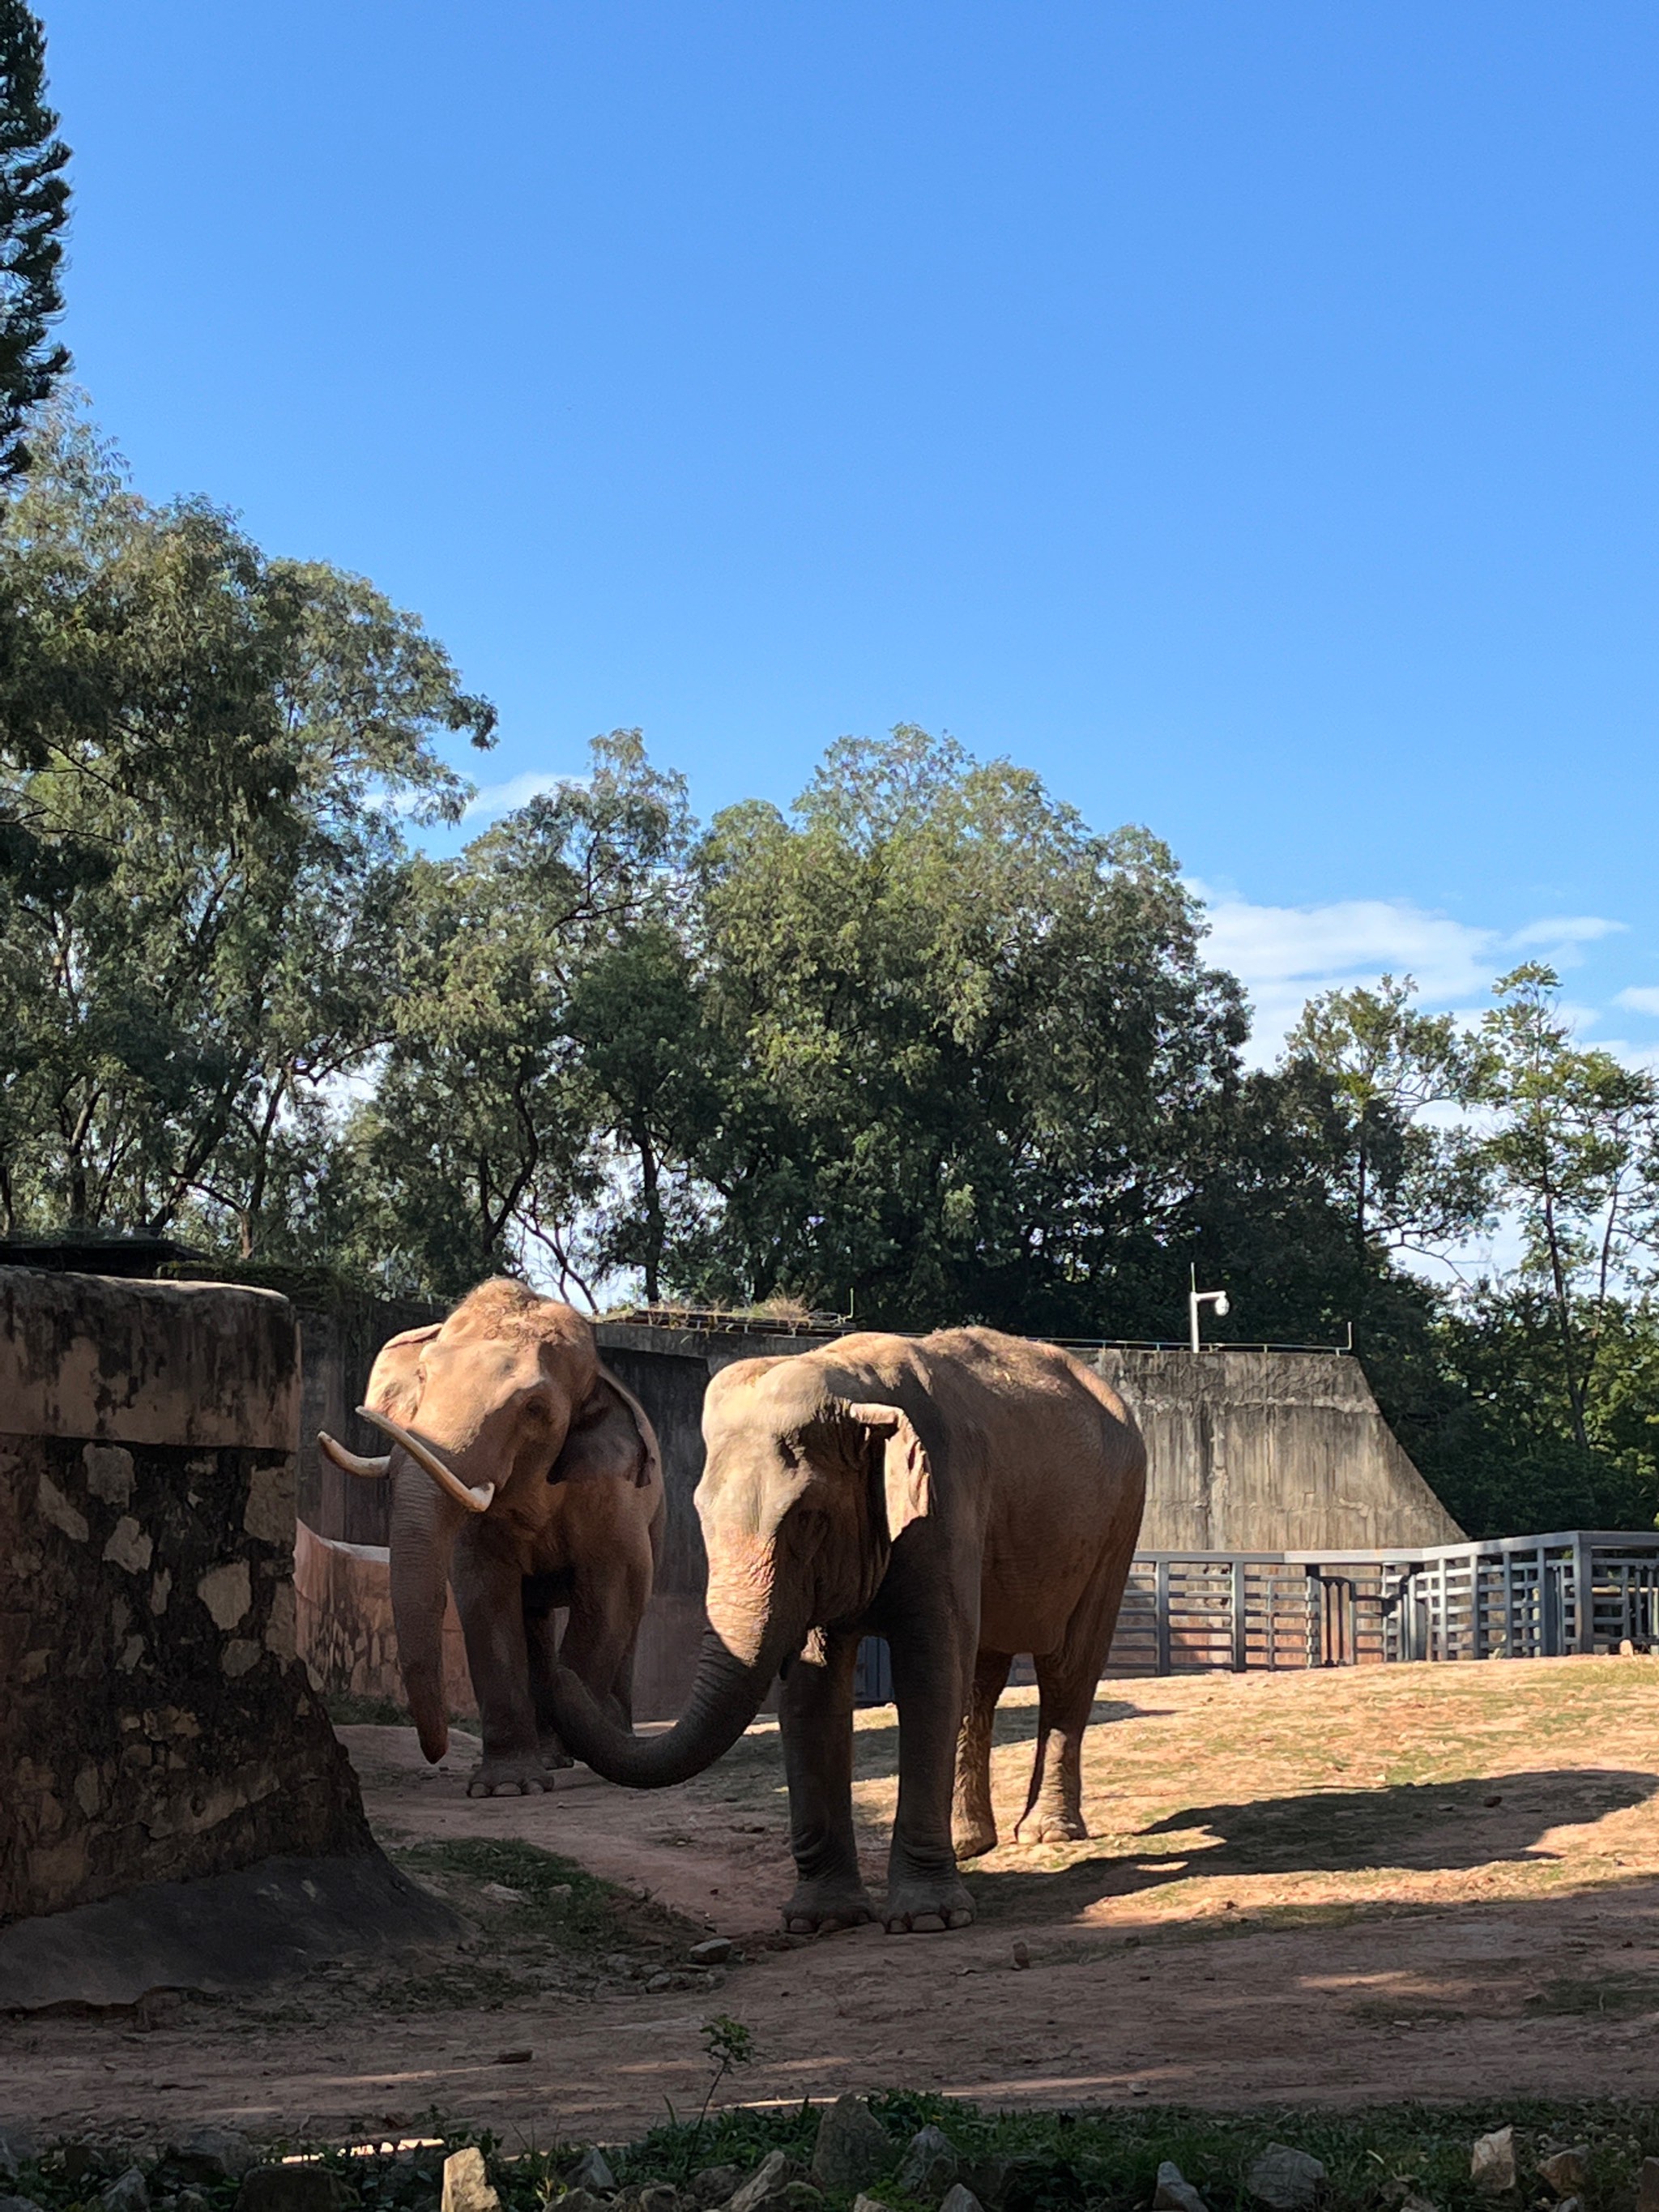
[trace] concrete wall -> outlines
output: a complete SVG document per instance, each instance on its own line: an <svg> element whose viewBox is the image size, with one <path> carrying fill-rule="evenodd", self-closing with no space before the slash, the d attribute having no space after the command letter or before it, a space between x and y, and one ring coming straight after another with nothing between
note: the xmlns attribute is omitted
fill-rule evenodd
<svg viewBox="0 0 1659 2212"><path fill-rule="evenodd" d="M1194 1357L1185 1350L1103 1348L1094 1363L1134 1413L1147 1444L1150 1487L1140 1547L1148 1550L1318 1550L1457 1541L1463 1535L1389 1430L1358 1360L1349 1356L1212 1347Z"/></svg>
<svg viewBox="0 0 1659 2212"><path fill-rule="evenodd" d="M112 1895L143 1883L222 1873L276 1853L323 1854L370 1847L355 1780L295 1655L293 1559L300 1351L288 1303L265 1291L0 1269L0 1924Z"/></svg>

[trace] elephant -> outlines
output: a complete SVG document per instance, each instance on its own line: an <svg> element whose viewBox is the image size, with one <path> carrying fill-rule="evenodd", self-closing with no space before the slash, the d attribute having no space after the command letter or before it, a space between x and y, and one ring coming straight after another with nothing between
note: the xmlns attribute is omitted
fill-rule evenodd
<svg viewBox="0 0 1659 2212"><path fill-rule="evenodd" d="M558 1741L551 1712L555 1607L568 1607L562 1662L624 1727L629 1724L634 1641L651 1591L663 1523L664 1491L658 1441L639 1402L599 1365L592 1325L572 1307L501 1278L477 1286L441 1322L392 1336L376 1355L361 1415L390 1440L385 1457L362 1457L321 1433L319 1447L346 1472L392 1482L390 1583L400 1670L427 1760L442 1759L449 1744L441 1652L447 1581L452 1581L481 1719L483 1753L468 1784L469 1796L551 1790L555 1768L572 1764Z"/></svg>
<svg viewBox="0 0 1659 2212"><path fill-rule="evenodd" d="M619 1729L565 1670L556 1674L552 1705L566 1747L606 1779L645 1789L684 1781L721 1755L752 1721L776 1675L797 1887L783 1910L786 1929L808 1935L875 1917L860 1873L852 1814L854 1674L860 1638L872 1632L888 1638L899 1726L899 1788L884 1917L890 1933L964 1926L974 1912L957 1863L996 1844L988 1770L994 1709L1016 1652L1033 1655L1040 1692L1035 1763L1018 1839L1042 1843L1086 1836L1081 1802L1080 1747L1112 1637L1143 1514L1146 1455L1134 1420L1104 1381L1060 1349L976 1327L920 1337L862 1332L794 1356L734 1361L709 1382L702 1413L707 1463L695 1497L709 1562L706 1629L695 1681L672 1729L647 1740Z"/></svg>

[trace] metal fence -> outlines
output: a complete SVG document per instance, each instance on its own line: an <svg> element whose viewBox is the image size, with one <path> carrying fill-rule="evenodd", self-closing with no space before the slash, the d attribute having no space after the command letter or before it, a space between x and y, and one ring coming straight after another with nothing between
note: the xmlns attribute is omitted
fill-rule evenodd
<svg viewBox="0 0 1659 2212"><path fill-rule="evenodd" d="M1165 1674L1187 1670L1302 1668L1376 1662L1542 1656L1659 1645L1659 1533L1571 1531L1408 1550L1276 1553L1144 1553L1136 1555L1109 1663L1113 1672Z"/></svg>
<svg viewBox="0 0 1659 2212"><path fill-rule="evenodd" d="M1405 1550L1269 1553L1143 1552L1135 1556L1107 1668L1114 1674L1166 1674L1185 1671L1290 1669L1384 1662L1554 1656L1580 1652L1659 1649L1659 1533L1575 1531ZM860 1705L886 1704L893 1695L887 1645L882 1638L866 1638L860 1645L855 1696ZM1028 1660L1017 1661L1013 1680L1033 1680Z"/></svg>

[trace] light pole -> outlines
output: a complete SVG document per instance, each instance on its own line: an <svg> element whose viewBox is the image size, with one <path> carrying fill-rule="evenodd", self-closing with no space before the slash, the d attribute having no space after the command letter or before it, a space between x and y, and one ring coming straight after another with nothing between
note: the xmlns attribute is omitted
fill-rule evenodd
<svg viewBox="0 0 1659 2212"><path fill-rule="evenodd" d="M1191 1288L1189 1293L1189 1340L1191 1352L1196 1355L1201 1349L1200 1326L1201 1307L1206 1304L1212 1306L1217 1317L1225 1317L1230 1310L1229 1299L1224 1291L1200 1291L1197 1289L1195 1265L1191 1269Z"/></svg>

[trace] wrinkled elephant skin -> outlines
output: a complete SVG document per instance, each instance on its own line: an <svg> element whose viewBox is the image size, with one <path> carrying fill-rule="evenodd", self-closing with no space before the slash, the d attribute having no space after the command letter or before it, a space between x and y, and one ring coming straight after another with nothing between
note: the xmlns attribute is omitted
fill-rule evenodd
<svg viewBox="0 0 1659 2212"><path fill-rule="evenodd" d="M391 1581L400 1667L426 1758L442 1758L449 1739L442 1690L441 1631L447 1582L453 1584L481 1720L483 1755L468 1785L473 1795L551 1789L555 1767L568 1765L553 1717L554 1609L569 1608L559 1660L618 1723L630 1724L629 1686L635 1634L650 1594L664 1508L657 1439L638 1403L599 1366L591 1325L571 1307L504 1279L479 1285L441 1323L391 1338L376 1358L363 1410L393 1444L385 1460L360 1459L323 1438L324 1447L350 1472L391 1480Z"/></svg>
<svg viewBox="0 0 1659 2212"><path fill-rule="evenodd" d="M872 1917L855 1850L851 1796L854 1675L859 1638L873 1632L889 1639L900 1729L900 1784L884 1917L891 1932L936 1930L965 1924L974 1911L957 1863L995 1844L988 1771L994 1712L1016 1652L1033 1654L1042 1696L1035 1765L1018 1840L1042 1843L1084 1836L1079 1751L1139 1531L1146 1475L1141 1437L1121 1401L1098 1376L1059 1349L973 1328L914 1339L862 1333L794 1357L735 1362L714 1378L704 1405L706 1468L696 1497L709 1561L708 1629L695 1687L673 1730L647 1741L617 1729L566 1674L556 1679L554 1710L568 1747L608 1778L638 1787L664 1786L698 1772L737 1740L781 1669L781 1721L799 1885L784 1911L787 1928L810 1933Z"/></svg>

